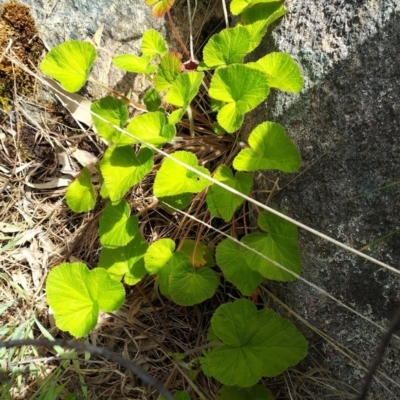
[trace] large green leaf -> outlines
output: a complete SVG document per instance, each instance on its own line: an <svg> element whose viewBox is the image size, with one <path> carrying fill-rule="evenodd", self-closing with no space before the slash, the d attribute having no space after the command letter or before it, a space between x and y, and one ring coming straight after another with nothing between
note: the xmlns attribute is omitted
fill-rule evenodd
<svg viewBox="0 0 400 400"><path fill-rule="evenodd" d="M110 275L112 279L119 281L124 277L124 282L129 285L133 285L139 282L147 272L144 266L144 256L149 246L146 241L142 238L141 234L138 232L134 238L129 243L123 247L113 248L115 249L103 247L102 248L98 267L106 269Z"/></svg>
<svg viewBox="0 0 400 400"><path fill-rule="evenodd" d="M289 54L277 52L273 52L265 56L253 63L248 63L247 65L260 70L267 75L269 86L275 88L290 92L296 93L300 92L303 86L303 80L300 69L298 65Z"/></svg>
<svg viewBox="0 0 400 400"><path fill-rule="evenodd" d="M277 169L286 172L295 172L301 167L301 156L291 140L286 134L284 128L279 124L271 122L264 122L256 127L251 133L248 140L250 147L240 151L233 161L234 168L241 171L254 171L262 169Z"/></svg>
<svg viewBox="0 0 400 400"><path fill-rule="evenodd" d="M307 341L291 322L280 317L274 312L268 309L257 310L256 306L251 301L240 299L234 302L221 305L214 314L211 320L211 324L213 331L224 344L213 349L200 359L203 371L226 385L236 385L242 387L248 387L257 383L262 376L272 377L278 375L288 368L296 364L307 355Z"/></svg>
<svg viewBox="0 0 400 400"><path fill-rule="evenodd" d="M91 111L99 115L99 117L92 114L92 119L95 127L98 134L109 142L113 142L115 143L120 142L121 132L112 125L114 125L122 129L128 119L128 112L126 104L123 101L110 96L107 96L97 101L93 102L91 106ZM127 140L133 142L126 135L122 135L123 143L128 144Z"/></svg>
<svg viewBox="0 0 400 400"><path fill-rule="evenodd" d="M221 187L216 184L212 184L208 189L206 201L210 212L216 217L222 218L227 222L231 220L234 213L237 209L245 200L241 197L231 193L226 189ZM234 176L231 170L226 165L220 165L214 174L214 179L246 195L249 195L252 185L252 179L250 174L239 172Z"/></svg>
<svg viewBox="0 0 400 400"><path fill-rule="evenodd" d="M263 211L260 215L258 221L260 228L270 234L260 233L254 233L244 236L241 241L258 252L273 260L296 274L301 274L301 260L299 251L297 245L297 229L295 225L267 211ZM243 250L246 254L246 259L249 267L258 272L266 278L272 280L291 281L297 278L294 275L285 271L264 258L248 250Z"/></svg>
<svg viewBox="0 0 400 400"><path fill-rule="evenodd" d="M249 51L253 51L260 43L267 31L269 25L271 24L279 18L287 13L287 10L281 1L277 1L275 2L257 4L247 9L243 13L239 22L242 25L246 27L250 35L249 47Z"/></svg>
<svg viewBox="0 0 400 400"><path fill-rule="evenodd" d="M250 296L264 279L264 277L258 272L249 267L247 260L248 256L243 246L229 239L226 239L219 243L216 249L216 256L217 264L221 269L226 279L237 287L243 295Z"/></svg>
<svg viewBox="0 0 400 400"><path fill-rule="evenodd" d="M66 194L66 201L68 205L71 210L77 213L91 211L94 207L96 202L95 193L94 187L91 181L91 175L88 169L85 166L79 174L75 181L70 184L67 189Z"/></svg>
<svg viewBox="0 0 400 400"><path fill-rule="evenodd" d="M148 111L159 111L162 101L161 97L157 90L153 88L149 88L145 93L143 97L143 101Z"/></svg>
<svg viewBox="0 0 400 400"><path fill-rule="evenodd" d="M154 78L154 84L155 88L159 91L164 91L168 89L175 80L181 73L181 58L175 53L167 53L162 57L159 68Z"/></svg>
<svg viewBox="0 0 400 400"><path fill-rule="evenodd" d="M142 149L136 154L130 146L124 146L120 147L115 146L108 148L99 164L100 170L103 177L106 190L110 197L111 201L117 202L125 195L128 190L143 179L146 174L152 170L153 164L153 154L151 150L147 148Z"/></svg>
<svg viewBox="0 0 400 400"><path fill-rule="evenodd" d="M197 193L203 190L208 184L208 180L180 165L167 157L163 162L156 176L153 189L156 197L172 196L184 193ZM185 151L177 151L172 154L172 157L184 163L209 176L210 174L206 168L198 166L198 161L196 156L192 153Z"/></svg>
<svg viewBox="0 0 400 400"><path fill-rule="evenodd" d="M159 32L153 29L147 29L143 34L141 48L143 56L148 56L153 57L156 55L160 56L165 54L168 50L167 44Z"/></svg>
<svg viewBox="0 0 400 400"><path fill-rule="evenodd" d="M188 262L179 264L171 270L171 273L169 285L169 293L173 301L182 306L191 306L200 303L205 300L211 298L214 294L219 284L219 277L213 270L207 267L195 268L189 260Z"/></svg>
<svg viewBox="0 0 400 400"><path fill-rule="evenodd" d="M175 135L175 127L167 124L166 119L163 112L157 111L155 112L148 112L148 113L139 115L133 118L126 128L126 131L130 133L138 139L147 143L157 146L171 141ZM132 139L135 144L138 140Z"/></svg>
<svg viewBox="0 0 400 400"><path fill-rule="evenodd" d="M138 218L135 216L130 216L130 208L128 204L125 200L121 200L118 204L107 203L104 209L101 217L99 221L99 227L100 241L103 246L110 247L115 247L124 246L129 243L138 232Z"/></svg>
<svg viewBox="0 0 400 400"><path fill-rule="evenodd" d="M170 89L165 98L167 102L176 106L186 108L197 94L201 83L205 73L193 71L179 75L172 84Z"/></svg>
<svg viewBox="0 0 400 400"><path fill-rule="evenodd" d="M240 14L252 6L253 6L259 3L262 3L277 2L277 0L232 0L230 7L231 13L234 15L238 15Z"/></svg>
<svg viewBox="0 0 400 400"><path fill-rule="evenodd" d="M238 129L242 122L244 114L252 110L264 100L265 100L269 92L267 81L265 74L255 69L239 64L236 64L225 67L218 68L211 79L209 93L212 98L228 103L220 109L217 118L219 123L227 132L232 133Z"/></svg>
<svg viewBox="0 0 400 400"><path fill-rule="evenodd" d="M65 90L69 92L76 92L83 86L88 78L90 70L96 57L96 52L95 48L91 43L72 40L65 42L51 49L40 64L40 68L43 73L48 75L60 82L60 83Z"/></svg>
<svg viewBox="0 0 400 400"><path fill-rule="evenodd" d="M61 329L69 332L76 337L80 337L85 335L96 326L99 311L112 312L119 308L123 303L125 296L125 291L121 283L111 279L109 275L105 270L97 268L91 271L82 263L78 262L73 264L67 263L61 264L52 269L48 275L46 282L46 291L48 303L53 310L57 326Z"/></svg>
<svg viewBox="0 0 400 400"><path fill-rule="evenodd" d="M112 63L117 67L125 71L134 73L138 73L149 74L157 70L157 66L149 63L152 57L150 56L144 56L144 55L140 57L132 54L123 54L113 57Z"/></svg>
<svg viewBox="0 0 400 400"><path fill-rule="evenodd" d="M248 45L250 37L247 29L241 26L222 30L221 32L212 36L204 47L203 54L204 63L210 68L214 68L235 63L242 63L244 57L248 52L249 45Z"/></svg>
<svg viewBox="0 0 400 400"><path fill-rule="evenodd" d="M270 390L260 385L256 385L248 388L233 387L231 386L224 386L220 388L216 400L275 400Z"/></svg>
<svg viewBox="0 0 400 400"><path fill-rule="evenodd" d="M179 251L186 254L192 264L195 268L206 267L212 267L216 264L210 250L205 243L197 241L190 239L185 239L180 246Z"/></svg>

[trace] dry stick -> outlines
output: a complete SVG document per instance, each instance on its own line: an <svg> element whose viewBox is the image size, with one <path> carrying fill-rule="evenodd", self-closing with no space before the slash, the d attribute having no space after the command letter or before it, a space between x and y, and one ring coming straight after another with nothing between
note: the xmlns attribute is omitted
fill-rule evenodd
<svg viewBox="0 0 400 400"><path fill-rule="evenodd" d="M373 376L379 365L382 361L385 350L392 336L395 329L400 323L400 306L397 310L388 327L387 330L382 337L381 342L378 347L375 358L370 366L366 375L364 379L364 383L359 396L358 396L357 400L365 400L370 386L373 380Z"/></svg>
<svg viewBox="0 0 400 400"><path fill-rule="evenodd" d="M50 340L42 338L36 340L30 339L22 340L0 341L0 348L8 348L26 346L40 346L48 348L56 346L71 348L80 351L86 351L92 354L103 356L120 365L128 369L135 374L146 384L150 385L161 393L167 400L176 400L169 391L164 388L164 386L148 374L140 367L134 363L121 357L107 349L101 348L88 344L57 339L58 340Z"/></svg>

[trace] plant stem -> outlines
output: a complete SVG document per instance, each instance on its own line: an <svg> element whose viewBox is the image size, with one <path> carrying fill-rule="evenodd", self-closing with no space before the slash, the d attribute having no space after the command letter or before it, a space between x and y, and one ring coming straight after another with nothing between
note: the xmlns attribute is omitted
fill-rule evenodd
<svg viewBox="0 0 400 400"><path fill-rule="evenodd" d="M220 342L211 342L206 344L195 348L187 351L184 354L185 357L189 356L189 355L197 353L207 349L215 347L220 346L224 343Z"/></svg>
<svg viewBox="0 0 400 400"><path fill-rule="evenodd" d="M184 53L189 57L190 57L190 54L183 42L178 33L175 25L172 19L170 12L168 10L167 14L169 22L170 22L171 28L176 39L180 45Z"/></svg>

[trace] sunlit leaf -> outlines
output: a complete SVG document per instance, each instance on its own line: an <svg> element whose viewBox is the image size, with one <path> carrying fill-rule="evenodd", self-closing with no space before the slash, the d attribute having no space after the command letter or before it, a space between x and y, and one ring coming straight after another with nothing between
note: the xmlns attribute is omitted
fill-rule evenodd
<svg viewBox="0 0 400 400"><path fill-rule="evenodd" d="M144 95L143 97L143 101L148 111L158 111L161 105L162 100L157 90L153 88L152 88L148 90L147 90Z"/></svg>
<svg viewBox="0 0 400 400"><path fill-rule="evenodd" d="M164 91L168 89L175 80L181 73L181 56L176 53L167 53L162 57L159 68L154 78L154 84L155 88L159 91Z"/></svg>
<svg viewBox="0 0 400 400"><path fill-rule="evenodd" d="M172 84L170 89L165 98L167 102L176 106L186 108L197 94L204 75L202 72L191 71L193 72L190 72L178 75L174 82Z"/></svg>
<svg viewBox="0 0 400 400"><path fill-rule="evenodd" d="M96 202L95 193L94 187L91 181L91 175L88 169L85 166L79 174L75 181L70 184L67 189L66 196L66 201L69 208L73 211L78 213L90 211L94 208Z"/></svg>
<svg viewBox="0 0 400 400"><path fill-rule="evenodd" d="M163 38L159 32L153 29L147 29L143 34L141 48L143 56L148 56L153 57L156 55L164 55L168 51L168 47L166 42Z"/></svg>
<svg viewBox="0 0 400 400"><path fill-rule="evenodd" d="M152 9L152 13L155 18L161 18L165 13L169 11L173 4L174 4L175 0L146 0L145 3L147 5L151 5L155 4Z"/></svg>
<svg viewBox="0 0 400 400"><path fill-rule="evenodd" d="M124 54L115 56L112 60L112 63L117 67L125 71L135 73L140 73L149 74L157 70L157 66L149 63L152 57L150 56L141 56L141 57L131 54Z"/></svg>

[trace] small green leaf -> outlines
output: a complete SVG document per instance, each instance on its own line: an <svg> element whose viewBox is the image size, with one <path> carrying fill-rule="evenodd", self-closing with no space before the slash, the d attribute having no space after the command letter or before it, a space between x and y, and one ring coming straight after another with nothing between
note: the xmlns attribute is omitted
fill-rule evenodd
<svg viewBox="0 0 400 400"><path fill-rule="evenodd" d="M269 92L266 76L262 72L240 64L235 64L227 67L222 67L217 69L212 77L209 92L210 96L215 99L228 103L220 109L217 118L219 123L227 132L232 133L240 127L243 119L243 114L252 110L264 100L265 100ZM253 73L257 71L257 75Z"/></svg>
<svg viewBox="0 0 400 400"><path fill-rule="evenodd" d="M109 142L118 142L122 133L111 125L115 125L120 128L122 128L128 119L128 112L126 104L121 100L108 96L92 103L91 107L91 111L99 115L102 119L93 114L92 117L95 128L98 134ZM103 119L108 122L101 120Z"/></svg>
<svg viewBox="0 0 400 400"><path fill-rule="evenodd" d="M213 67L214 68L235 63L242 63L244 57L248 52L249 45L248 45L250 37L247 29L241 26L222 30L221 32L212 36L205 46L203 52L204 63L209 67Z"/></svg>
<svg viewBox="0 0 400 400"><path fill-rule="evenodd" d="M215 262L211 253L211 252L205 243L189 239L185 239L181 245L179 251L183 253L188 257L192 264L195 268L206 267L213 267L215 264Z"/></svg>
<svg viewBox="0 0 400 400"><path fill-rule="evenodd" d="M291 322L280 317L274 312L268 309L257 310L256 306L251 302L245 299L240 299L233 302L221 305L214 314L211 320L211 325L214 332L224 344L209 351L206 356L200 359L203 371L226 385L236 385L242 387L248 387L256 384L262 376L271 377L278 375L291 366L295 365L307 355L307 341Z"/></svg>
<svg viewBox="0 0 400 400"><path fill-rule="evenodd" d="M159 91L166 91L181 73L181 57L176 53L167 53L161 58L159 69L154 78L154 84L155 88Z"/></svg>
<svg viewBox="0 0 400 400"><path fill-rule="evenodd" d="M177 400L191 400L191 398L188 393L181 391L179 391L174 394L174 398ZM159 400L165 400L167 399L163 396L161 396ZM267 400L269 400L268 398Z"/></svg>
<svg viewBox="0 0 400 400"><path fill-rule="evenodd" d="M228 238L219 243L216 249L216 256L217 264L221 269L226 279L237 287L243 295L250 296L261 282L265 279L259 272L252 269L248 266L246 249Z"/></svg>
<svg viewBox="0 0 400 400"><path fill-rule="evenodd" d="M125 290L120 282L113 281L105 270L97 268L93 270L89 271L85 264L78 262L73 264L67 263L61 264L52 269L48 275L46 283L47 301L50 306L53 310L57 326L61 329L69 332L76 337L80 337L85 335L96 326L99 311L112 312L119 308L123 303L125 296Z"/></svg>
<svg viewBox="0 0 400 400"><path fill-rule="evenodd" d="M124 246L129 243L138 232L138 218L135 216L130 216L130 208L128 204L125 200L121 200L118 204L107 203L104 209L101 217L99 221L99 227L100 241L103 246L110 247L115 247Z"/></svg>
<svg viewBox="0 0 400 400"><path fill-rule="evenodd" d="M191 306L200 303L205 300L211 298L214 294L219 284L219 278L217 274L208 267L196 268L189 262L179 264L171 270L171 275L169 285L169 293L173 301L182 306Z"/></svg>
<svg viewBox="0 0 400 400"><path fill-rule="evenodd" d="M96 58L96 52L95 48L91 43L72 40L61 44L51 49L40 64L40 68L43 73L48 75L60 82L60 83L65 90L69 92L76 92L83 86L88 78L90 70Z"/></svg>
<svg viewBox="0 0 400 400"><path fill-rule="evenodd" d="M161 105L162 100L157 90L153 88L152 88L148 90L147 90L144 95L143 97L143 101L148 111L158 111Z"/></svg>
<svg viewBox="0 0 400 400"><path fill-rule="evenodd" d="M176 106L186 108L197 94L201 83L205 74L201 72L192 71L184 74L180 74L172 84L170 89L165 98L167 102Z"/></svg>
<svg viewBox="0 0 400 400"><path fill-rule="evenodd" d="M170 207L171 206L179 210L182 210L186 208L191 202L193 198L193 194L189 193L182 193L182 194L174 196L167 196L161 197L158 199L159 201L165 209L171 212L175 212L177 211Z"/></svg>
<svg viewBox="0 0 400 400"><path fill-rule="evenodd" d="M303 81L299 66L290 55L285 53L273 52L263 57L256 62L245 64L260 70L267 75L269 86L275 88L290 92L296 93L300 92L303 86Z"/></svg>
<svg viewBox="0 0 400 400"><path fill-rule="evenodd" d="M153 189L155 197L173 196L185 193L197 193L203 190L208 184L208 180L180 165L168 158L165 158L156 176ZM209 176L210 174L206 168L198 166L198 161L196 156L192 153L185 151L177 151L172 154L172 157L184 163Z"/></svg>
<svg viewBox="0 0 400 400"><path fill-rule="evenodd" d="M79 174L75 181L70 184L67 189L66 194L66 201L69 208L73 211L77 213L91 211L94 207L96 202L95 195L95 191L93 185L91 181L91 176L89 171L85 166Z"/></svg>
<svg viewBox="0 0 400 400"><path fill-rule="evenodd" d="M271 122L264 122L256 127L251 133L248 140L250 148L247 148L240 151L233 161L234 168L241 171L254 171L262 169L277 169L286 172L295 172L301 167L301 156L291 140L286 134L284 128L279 124Z"/></svg>
<svg viewBox="0 0 400 400"><path fill-rule="evenodd" d="M145 3L147 5L151 5L155 4L153 7L152 11L152 15L156 18L161 18L165 13L169 11L173 4L174 4L175 0L146 0Z"/></svg>
<svg viewBox="0 0 400 400"><path fill-rule="evenodd" d="M124 146L120 147L114 146L108 148L99 164L100 170L104 180L104 184L112 202L117 202L125 195L128 190L143 179L146 174L152 170L153 166L153 154L151 150L147 148L142 149L136 154L130 146Z"/></svg>
<svg viewBox="0 0 400 400"><path fill-rule="evenodd" d="M274 2L268 3L257 4L252 7L245 10L241 17L239 23L247 29L250 35L249 47L248 52L253 51L260 43L267 31L269 25L270 25L279 18L287 13L287 10L279 0Z"/></svg>
<svg viewBox="0 0 400 400"><path fill-rule="evenodd" d="M209 187L206 200L210 212L216 217L222 218L225 222L229 222L231 220L233 215L239 206L243 204L244 200L242 197L231 193L227 190L215 184L214 184ZM252 185L252 179L250 174L238 172L234 177L232 172L226 165L220 165L214 174L214 179L246 195L249 195Z"/></svg>
<svg viewBox="0 0 400 400"><path fill-rule="evenodd" d="M270 390L260 385L256 385L248 388L233 387L231 386L224 386L220 389L216 400L275 400Z"/></svg>
<svg viewBox="0 0 400 400"><path fill-rule="evenodd" d="M167 44L159 32L153 29L148 29L143 34L141 48L143 56L148 56L153 57L157 55L163 56L168 50Z"/></svg>
<svg viewBox="0 0 400 400"><path fill-rule="evenodd" d="M132 54L121 54L123 55L118 55L113 58L112 63L117 67L128 72L137 73L149 74L157 70L157 66L150 64L151 56L144 56L140 57Z"/></svg>
<svg viewBox="0 0 400 400"><path fill-rule="evenodd" d="M187 109L181 108L175 110L169 115L168 120L169 124L175 125L180 122L186 110Z"/></svg>
<svg viewBox="0 0 400 400"><path fill-rule="evenodd" d="M169 142L175 135L175 127L171 125L167 125L164 113L157 111L155 112L148 112L148 113L139 115L133 118L126 128L126 131L130 133L138 139L144 142L157 146ZM132 139L135 144L138 140Z"/></svg>
<svg viewBox="0 0 400 400"><path fill-rule="evenodd" d="M142 238L141 234L137 233L135 237L128 244L123 247L119 247L114 249L104 247L102 248L98 267L106 269L112 279L119 281L124 277L124 282L129 285L134 285L140 281L146 273L146 270L144 266L144 256L149 246L146 241Z"/></svg>
<svg viewBox="0 0 400 400"><path fill-rule="evenodd" d="M278 0L232 0L230 7L231 13L234 15L238 15L240 14L252 6L253 6L259 3L264 3L275 2Z"/></svg>
<svg viewBox="0 0 400 400"><path fill-rule="evenodd" d="M271 213L265 211L260 214L258 221L260 228L269 233L268 235L263 233L254 233L244 236L241 241L248 246L283 266L296 274L301 274L301 260L299 251L297 245L297 228L291 223ZM248 266L262 275L267 279L283 281L294 281L296 277L280 268L269 261L250 251L244 249Z"/></svg>

